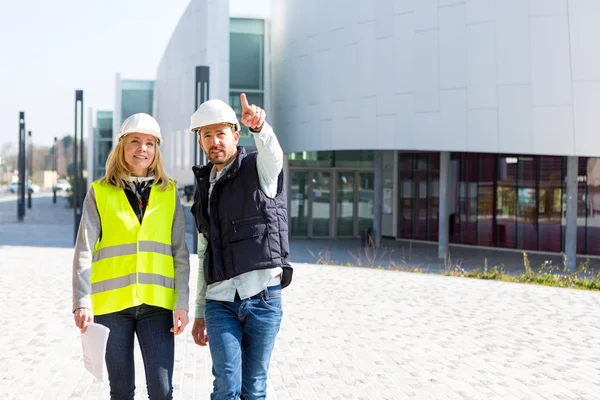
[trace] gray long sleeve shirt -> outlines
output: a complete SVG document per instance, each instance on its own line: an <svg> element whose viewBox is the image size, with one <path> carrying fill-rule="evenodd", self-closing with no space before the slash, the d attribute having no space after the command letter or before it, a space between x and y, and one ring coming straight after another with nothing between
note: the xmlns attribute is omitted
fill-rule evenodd
<svg viewBox="0 0 600 400"><path fill-rule="evenodd" d="M91 187L88 192L84 201L81 220L76 241L73 263L73 310L83 307L92 310L91 297L91 274L93 250L101 233L101 225L93 187ZM172 251L174 259L175 280L175 308L189 310L189 273L190 269L189 254L185 240L185 221L182 207L178 196L176 195L176 204L172 227Z"/></svg>

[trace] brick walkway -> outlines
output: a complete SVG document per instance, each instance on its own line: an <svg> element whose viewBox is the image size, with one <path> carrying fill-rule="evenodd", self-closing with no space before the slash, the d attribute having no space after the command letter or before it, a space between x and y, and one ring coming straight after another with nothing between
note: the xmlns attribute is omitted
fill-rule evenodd
<svg viewBox="0 0 600 400"><path fill-rule="evenodd" d="M597 399L600 392L600 336L598 318L600 293L422 274L295 263L295 283L284 291L284 319L272 362L268 399ZM71 317L71 295L72 225L61 220L72 216L72 211L62 208L53 209L40 198L40 209L49 209L57 220L55 224L38 224L32 217L23 224L3 222L0 226L0 322L6 331L0 337L0 399L108 399L108 386L94 381L83 367L79 335ZM176 340L175 399L207 399L211 384L210 359L207 350L193 344L189 330ZM142 363L137 351L137 398L146 398ZM195 271L190 282L194 291Z"/></svg>

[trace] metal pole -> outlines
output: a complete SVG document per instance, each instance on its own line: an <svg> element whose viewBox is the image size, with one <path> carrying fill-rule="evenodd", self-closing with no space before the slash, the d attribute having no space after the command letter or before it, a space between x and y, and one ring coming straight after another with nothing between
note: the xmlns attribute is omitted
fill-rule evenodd
<svg viewBox="0 0 600 400"><path fill-rule="evenodd" d="M58 176L57 167L57 151L58 153L57 137L54 137L54 163L53 184L53 204L56 204L57 200L57 191L56 187L57 183L57 174Z"/></svg>
<svg viewBox="0 0 600 400"><path fill-rule="evenodd" d="M570 271L574 271L576 267L577 233L578 183L577 184L578 166L578 157L574 156L567 156L567 178L566 209L566 221L565 244L565 251L567 262L567 267Z"/></svg>
<svg viewBox="0 0 600 400"><path fill-rule="evenodd" d="M383 154L381 150L375 152L374 188L373 229L373 234L374 244L376 248L379 248L381 244L382 230L382 217L383 195ZM370 244L367 240L367 246Z"/></svg>
<svg viewBox="0 0 600 400"><path fill-rule="evenodd" d="M18 194L17 209L17 213L18 221L22 222L24 218L25 212L25 144L24 146L25 138L25 113L20 111L19 116L19 146L18 161L19 181Z"/></svg>
<svg viewBox="0 0 600 400"><path fill-rule="evenodd" d="M450 223L449 218L450 213L449 194L450 155L450 152L444 151L440 153L440 163L439 202L439 215L438 224L439 228L438 241L438 259L444 259L448 256L449 240L449 227Z"/></svg>
<svg viewBox="0 0 600 400"><path fill-rule="evenodd" d="M73 180L73 199L74 221L74 244L76 240L81 217L81 211L79 202L81 186L80 178L78 153L78 110L81 104L81 116L82 114L83 92L80 90L76 90L75 103L74 126L74 139L73 143L74 147Z"/></svg>
<svg viewBox="0 0 600 400"><path fill-rule="evenodd" d="M209 98L209 66L196 66L195 73L195 88L194 111L198 109L199 106ZM198 160L199 151L198 136L194 135L193 139L194 141L193 145L194 149L194 157L193 161L194 165L206 165L206 160L204 152L201 153L202 161ZM193 253L197 255L198 243L198 231L193 236ZM194 194L197 189L196 181L194 177Z"/></svg>
<svg viewBox="0 0 600 400"><path fill-rule="evenodd" d="M87 184L86 184L83 176L84 166L84 136L83 132L84 116L84 112L83 91L79 91L81 92L80 103L80 117L79 115L80 129L79 131L80 135L80 166L79 170L80 176L80 196L78 199L80 205L83 206L83 198L87 190Z"/></svg>
<svg viewBox="0 0 600 400"><path fill-rule="evenodd" d="M32 186L27 187L28 199L28 208L31 209L32 207L32 192L33 178L33 174L32 165L33 167L32 158L32 152L33 148L32 141L32 132L28 130L28 145L29 151L28 160L29 178L27 182L27 184Z"/></svg>

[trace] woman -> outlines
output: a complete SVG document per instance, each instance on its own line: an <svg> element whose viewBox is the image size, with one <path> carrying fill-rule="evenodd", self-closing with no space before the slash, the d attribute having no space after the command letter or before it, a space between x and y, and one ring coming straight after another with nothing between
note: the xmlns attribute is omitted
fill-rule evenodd
<svg viewBox="0 0 600 400"><path fill-rule="evenodd" d="M149 399L171 399L174 356L174 336L182 333L188 322L189 278L189 255L185 240L185 227L183 211L177 195L176 184L166 176L159 147L163 139L157 122L150 114L134 114L124 121L115 145L108 157L105 176L92 184L85 199L75 249L73 268L73 303L75 325L83 332L91 321L107 326L110 330L106 352L106 362L110 386L111 399L133 399L135 390L134 363L134 332L137 336L144 363Z"/></svg>

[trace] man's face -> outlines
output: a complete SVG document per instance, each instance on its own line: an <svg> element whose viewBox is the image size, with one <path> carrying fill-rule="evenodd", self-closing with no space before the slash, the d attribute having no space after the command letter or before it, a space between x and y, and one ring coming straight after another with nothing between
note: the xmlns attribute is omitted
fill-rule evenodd
<svg viewBox="0 0 600 400"><path fill-rule="evenodd" d="M204 151L207 157L219 170L229 164L233 159L237 152L237 144L239 140L239 132L233 132L229 124L222 123L202 127L199 133L200 138L198 142Z"/></svg>

